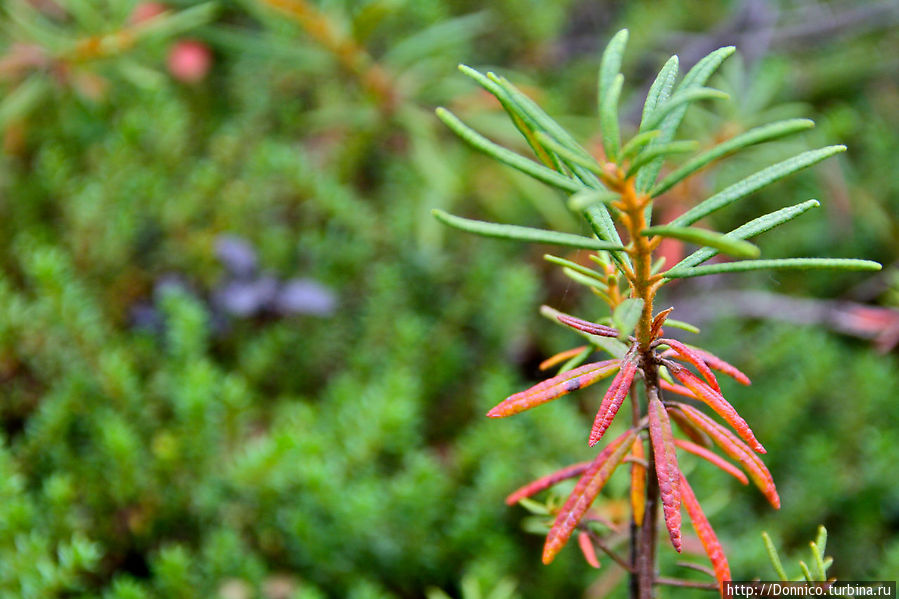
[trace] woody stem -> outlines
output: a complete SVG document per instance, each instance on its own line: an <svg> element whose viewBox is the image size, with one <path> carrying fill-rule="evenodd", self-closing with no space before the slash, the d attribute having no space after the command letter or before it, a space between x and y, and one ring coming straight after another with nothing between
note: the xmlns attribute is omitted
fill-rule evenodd
<svg viewBox="0 0 899 599"><path fill-rule="evenodd" d="M640 234L647 226L645 215L646 197L636 191L633 179L622 181L618 190L620 197L618 204L621 213L621 221L627 230L630 241L628 252L633 265L631 272L627 273L632 296L643 300L642 312L635 329L638 357L643 374L645 392L647 401L659 395L658 368L651 349L654 297L659 285L658 277L652 275L652 254L655 247L655 241ZM631 599L653 599L655 595L657 529L659 494L659 488L654 465L654 453L650 443L647 458L645 502L643 520L640 525L631 527L631 547L632 567L630 593ZM634 417L639 416L640 408L636 407ZM637 398L632 396L635 406Z"/></svg>
<svg viewBox="0 0 899 599"><path fill-rule="evenodd" d="M645 212L646 197L636 191L633 179L628 179L622 183L619 191L621 200L619 204L622 210L621 220L627 229L631 244L627 251L633 263L632 273L629 277L633 297L643 300L642 312L635 330L635 334L641 355L649 352L651 340L651 330L653 318L653 300L659 285L659 278L652 275L652 255L655 244L653 240L640 234L647 228Z"/></svg>
<svg viewBox="0 0 899 599"><path fill-rule="evenodd" d="M655 559L657 540L659 491L658 480L655 474L655 458L651 442L647 454L646 487L644 515L642 523L636 531L636 537L631 540L636 543L631 586L631 599L653 599L655 595L654 587L656 576ZM647 401L659 395L658 373L657 364L651 356L651 349L641 356L641 364Z"/></svg>

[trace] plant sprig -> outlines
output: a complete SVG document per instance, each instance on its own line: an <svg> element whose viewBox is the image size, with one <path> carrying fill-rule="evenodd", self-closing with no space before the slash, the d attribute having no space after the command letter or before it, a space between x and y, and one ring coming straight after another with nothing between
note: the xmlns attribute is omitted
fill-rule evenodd
<svg viewBox="0 0 899 599"><path fill-rule="evenodd" d="M541 314L581 335L589 342L547 359L540 368L562 365L558 374L497 404L487 415L498 419L530 409L614 375L600 405L588 441L591 447L602 439L628 396L632 401L631 424L591 462L564 469L523 487L508 497L511 503L526 499L566 478L580 477L564 506L545 509L556 517L547 535L542 561L549 563L579 528L578 544L590 565L597 565L594 544L602 549L601 539L582 520L617 466L628 460L632 465L633 561L616 560L632 574L632 596L651 599L656 585L684 582L656 576L654 561L657 509L645 509L660 503L673 547L681 551L681 505L685 507L711 562L718 590L731 575L725 554L679 466L678 449L714 465L741 481L752 480L775 509L781 504L772 476L757 454L766 452L747 422L725 398L713 370L749 385L749 378L732 365L706 351L663 336L665 326L699 330L669 318L672 308L655 313L654 300L659 289L674 279L766 269L817 269L880 270L876 261L837 258L761 258L759 247L746 240L786 223L820 204L812 199L758 217L725 234L695 226L698 221L790 175L846 150L840 144L806 151L766 167L714 193L668 223L652 225L654 201L665 201L665 193L715 162L753 146L808 130L814 124L808 119L790 119L752 128L689 158L658 181L665 164L675 155L696 152L698 143L674 139L688 107L698 102L726 99L728 95L705 84L735 49L729 46L710 52L677 82L678 60L675 55L665 63L649 90L637 132L623 140L618 108L625 78L620 71L628 34L624 29L612 37L600 61L597 104L603 156L591 156L574 137L504 78L461 65L460 70L496 97L535 154L537 162L486 139L442 107L436 115L473 148L569 195L567 206L588 221L594 237L463 219L437 210L433 214L447 225L483 236L590 249L592 266L548 254L545 259L561 267L569 278L590 288L608 307L608 316L591 323L543 305ZM654 252L665 237L700 246L696 251L664 271ZM823 570L823 543L808 571L816 575ZM694 406L703 403L728 424L724 426ZM702 265L720 252L737 260ZM612 355L610 359L588 362L596 351ZM713 443L738 466L710 450ZM691 441L675 438L672 423ZM692 403L669 398L666 394L689 397Z"/></svg>

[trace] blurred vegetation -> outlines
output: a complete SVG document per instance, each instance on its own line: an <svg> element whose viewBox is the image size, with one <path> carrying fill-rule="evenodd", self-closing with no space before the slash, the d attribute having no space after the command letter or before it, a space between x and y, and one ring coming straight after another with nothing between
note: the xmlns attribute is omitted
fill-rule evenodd
<svg viewBox="0 0 899 599"><path fill-rule="evenodd" d="M587 142L595 142L594 85L599 49L621 25L633 32L626 71L652 76L665 56L679 50L684 63L733 41L745 55L726 70L719 85L747 90L734 105L690 117L718 123L722 138L797 107L819 123L807 142L847 143L850 153L761 193L738 214L716 215L716 229L777 208L785 197L825 198L828 213L790 223L790 232L759 239L767 255L865 256L891 266L899 253L899 182L893 167L899 148L899 40L893 3L524 1L230 0L213 5L171 0L159 21L135 19L140 3L127 0L5 0L2 4L0 207L0 597L187 598L419 597L440 587L451 596L591 596L613 583L605 565L599 577L570 548L550 567L538 567L540 539L521 530L525 511L503 505L504 495L528 479L591 454L580 442L600 390L497 425L482 417L488 406L539 377L535 364L571 341L535 313L541 301L569 308L591 301L514 244L443 234L429 214L435 206L486 219L577 230L556 194L469 151L433 118L432 107L443 103L508 146L522 146L498 108L454 70L457 62L498 67ZM763 441L785 506L775 513L705 468L690 478L729 554L735 578L772 577L759 533L766 529L784 552L803 549L819 523L827 525L834 577L889 577L899 571L899 489L894 481L899 432L899 366L895 355L816 326L705 317L701 343L749 373L755 385L726 391ZM865 282L852 272L750 277L754 289L896 307L895 268ZM186 40L206 48L207 69L188 82L171 67ZM725 276L709 284L680 284L671 303L734 289ZM703 183L714 190L753 168L747 164L710 173ZM643 100L624 97L622 115Z"/></svg>

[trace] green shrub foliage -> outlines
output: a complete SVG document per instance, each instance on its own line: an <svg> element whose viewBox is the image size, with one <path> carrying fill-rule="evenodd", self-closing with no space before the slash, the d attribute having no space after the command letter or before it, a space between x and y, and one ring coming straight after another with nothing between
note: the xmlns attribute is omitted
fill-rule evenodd
<svg viewBox="0 0 899 599"><path fill-rule="evenodd" d="M481 417L497 400L537 377L537 360L565 347L565 334L531 316L545 300L573 310L586 297L545 266L538 251L525 263L513 245L446 234L429 214L435 205L460 214L584 234L552 191L469 152L431 114L442 103L505 145L524 150L499 110L454 72L455 63L500 64L525 90L553 89L540 103L552 114L589 114L598 47L619 24L634 32L629 57L652 56L662 45L661 18L680 30L711 30L729 8L686 10L676 2L636 2L603 15L585 47L576 27L588 3L306 2L382 67L397 95L390 106L306 28L261 0L221 1L215 6L171 0L172 14L196 11L129 48L100 59L0 75L0 398L0 598L210 598L416 597L435 587L455 597L478 590L531 597L577 595L597 579L574 555L562 555L551 568L536 568L539 540L521 530L521 516L501 501L515 485L590 454L576 442L591 416L572 401L498 424ZM767 373L751 390L732 390L750 420L766 432L771 466L785 499L782 513L772 517L754 498L691 473L724 542L750 578L769 566L757 534L764 528L790 553L823 521L836 577L888 576L897 562L897 500L889 457L896 442L896 358L820 331L721 322L704 330L723 357L748 356L747 373ZM763 71L801 69L807 78L772 95L811 103L825 139L845 139L853 151L829 175L817 169L758 196L758 202L775 210L783 196L834 197L820 188L840 186L863 206L850 214L859 226L841 229L842 216L797 221L796 239L762 241L768 255L865 255L889 265L895 256L896 196L888 165L899 148L887 70L836 69L839 47L863 58L872 46L888 57L895 42L876 32L823 43L821 58L776 47ZM66 60L66 44L50 44L43 27L69 42L125 29L134 1L55 2L69 14L15 12L36 3L12 0L3 4L0 49L8 57L24 44L52 47L54 60ZM280 293L294 280L312 282L334 302L331 312L275 309L271 297L243 316L223 307L222 293L268 288ZM179 84L165 70L171 44L189 37L209 46L214 64L205 80ZM850 279L776 276L756 280L796 294L838 295ZM217 249L226 235L242 240L258 262L252 278L237 277ZM623 97L620 113L631 124L642 98ZM709 170L709 186L738 180L742 174ZM598 125L571 115L572 128L588 139ZM102 80L93 96L75 83Z"/></svg>

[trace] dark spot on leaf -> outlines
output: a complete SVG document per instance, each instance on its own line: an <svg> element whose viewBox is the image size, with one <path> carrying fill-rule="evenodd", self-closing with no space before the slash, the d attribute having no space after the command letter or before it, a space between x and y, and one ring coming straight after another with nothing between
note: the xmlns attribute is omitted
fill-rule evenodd
<svg viewBox="0 0 899 599"><path fill-rule="evenodd" d="M574 391L580 388L581 383L579 378L575 378L570 380L565 383L565 389L569 392Z"/></svg>

